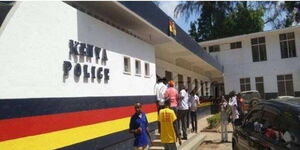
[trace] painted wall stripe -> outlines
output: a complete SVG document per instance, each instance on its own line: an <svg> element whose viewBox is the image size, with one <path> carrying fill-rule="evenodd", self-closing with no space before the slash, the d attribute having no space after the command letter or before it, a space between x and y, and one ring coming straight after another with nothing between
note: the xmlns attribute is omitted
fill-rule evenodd
<svg viewBox="0 0 300 150"><path fill-rule="evenodd" d="M131 116L134 112L133 106L129 106L125 107L121 107L105 109L97 110L76 112L70 113L66 113L50 115L36 116L32 117L28 117L13 119L0 120L0 141L3 141L16 138L45 133L60 130L77 127L106 121L118 119ZM156 104L147 104L143 106L143 112L148 113L156 111Z"/></svg>
<svg viewBox="0 0 300 150"><path fill-rule="evenodd" d="M156 99L154 95L138 95L136 96L123 96L101 97L70 97L48 98L34 98L12 99L0 99L0 119L18 118L32 116L45 115L61 113L74 112L89 110L118 107L127 106L132 106L134 103L139 102L143 104L149 104L154 103Z"/></svg>
<svg viewBox="0 0 300 150"><path fill-rule="evenodd" d="M63 150L96 150L108 148L112 146L115 147L115 144L121 144L125 141L132 139L133 140L134 136L127 131L129 130L124 130L122 131L104 136L97 138L92 139L87 141L82 142L71 145L64 147L58 149ZM149 126L150 132L156 129L157 127L157 122L153 122L149 124ZM126 147L125 145L122 150ZM133 146L133 141L132 143ZM118 146L117 148L119 148Z"/></svg>
<svg viewBox="0 0 300 150"><path fill-rule="evenodd" d="M55 149L63 147L77 143L89 140L117 132L127 130L129 125L130 117L126 117L128 118L124 118L111 121L103 122L95 124L79 127L43 134L16 139L0 142L0 149L7 150L44 150ZM147 114L148 121L153 122L157 120L157 112L154 112Z"/></svg>

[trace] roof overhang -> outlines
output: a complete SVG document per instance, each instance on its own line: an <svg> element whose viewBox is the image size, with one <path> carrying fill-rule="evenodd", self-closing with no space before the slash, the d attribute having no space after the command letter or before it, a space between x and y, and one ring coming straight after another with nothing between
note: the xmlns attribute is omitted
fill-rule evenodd
<svg viewBox="0 0 300 150"><path fill-rule="evenodd" d="M224 68L212 57L206 52L188 35L176 24L177 35L174 37L168 35L169 17L152 2L147 1L135 2L123 1L119 2L113 1L78 1L72 2L68 1L67 3L78 8L90 15L114 26L154 46L156 50L156 57L163 60L175 62L179 67L183 61L185 66L196 72L200 72L212 78L221 76Z"/></svg>

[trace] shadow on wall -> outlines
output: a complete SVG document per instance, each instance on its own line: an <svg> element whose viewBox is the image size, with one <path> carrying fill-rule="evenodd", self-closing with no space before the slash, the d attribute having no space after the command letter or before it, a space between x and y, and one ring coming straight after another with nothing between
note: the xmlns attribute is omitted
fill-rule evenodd
<svg viewBox="0 0 300 150"><path fill-rule="evenodd" d="M96 18L89 15L78 10L77 12L78 42L85 42L97 46L101 48L107 49L107 56L112 52L129 56L133 56L139 59L144 60L151 63L155 63L155 56L152 50L153 46L145 43L142 41L129 35L128 34L105 23ZM89 10L89 13L96 14L96 12L92 12L92 10ZM145 49L149 49L149 51L145 51ZM98 13L97 16L101 16ZM112 63L109 60L108 63Z"/></svg>

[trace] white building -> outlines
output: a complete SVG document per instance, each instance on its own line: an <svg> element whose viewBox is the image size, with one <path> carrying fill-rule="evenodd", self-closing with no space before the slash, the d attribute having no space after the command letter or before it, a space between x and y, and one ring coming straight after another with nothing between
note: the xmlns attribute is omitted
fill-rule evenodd
<svg viewBox="0 0 300 150"><path fill-rule="evenodd" d="M248 34L202 42L198 43L206 50L219 62L224 66L224 78L223 82L225 86L225 90L226 94L233 90L238 92L248 90L257 90L267 99L274 98L281 95L287 95L300 96L300 61L299 57L300 53L300 25L292 27L276 30Z"/></svg>
<svg viewBox="0 0 300 150"><path fill-rule="evenodd" d="M132 149L133 143L133 136L128 131L130 116L134 113L133 104L140 101L143 105L143 110L147 115L151 132L156 128L157 117L154 88L157 76L173 79L180 84L190 85L191 89L197 88L202 95L209 95L209 84L213 78L222 76L222 68L219 64L182 30L176 25L176 35L170 36L169 32L170 18L165 14L152 2L83 2L57 2L15 2L6 7L7 4L0 3L1 18L0 39L0 139L0 149L97 149ZM4 7L9 8L2 13Z"/></svg>

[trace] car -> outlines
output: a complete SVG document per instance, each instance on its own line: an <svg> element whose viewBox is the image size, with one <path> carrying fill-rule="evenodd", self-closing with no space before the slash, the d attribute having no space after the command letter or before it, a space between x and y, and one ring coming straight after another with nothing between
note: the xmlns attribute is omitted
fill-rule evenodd
<svg viewBox="0 0 300 150"><path fill-rule="evenodd" d="M278 96L277 99L282 99L295 98L294 96Z"/></svg>
<svg viewBox="0 0 300 150"><path fill-rule="evenodd" d="M261 97L259 92L255 90L252 90L248 91L244 91L240 93L240 101L242 104L242 110L245 114L246 113L251 109L257 104L262 101Z"/></svg>
<svg viewBox="0 0 300 150"><path fill-rule="evenodd" d="M300 98L288 98L284 99L276 99L264 101L260 103L253 107L253 108L238 125L234 128L232 140L232 146L233 150L246 150L250 149L265 150L287 150L285 149L294 150L299 150L300 148Z"/></svg>

